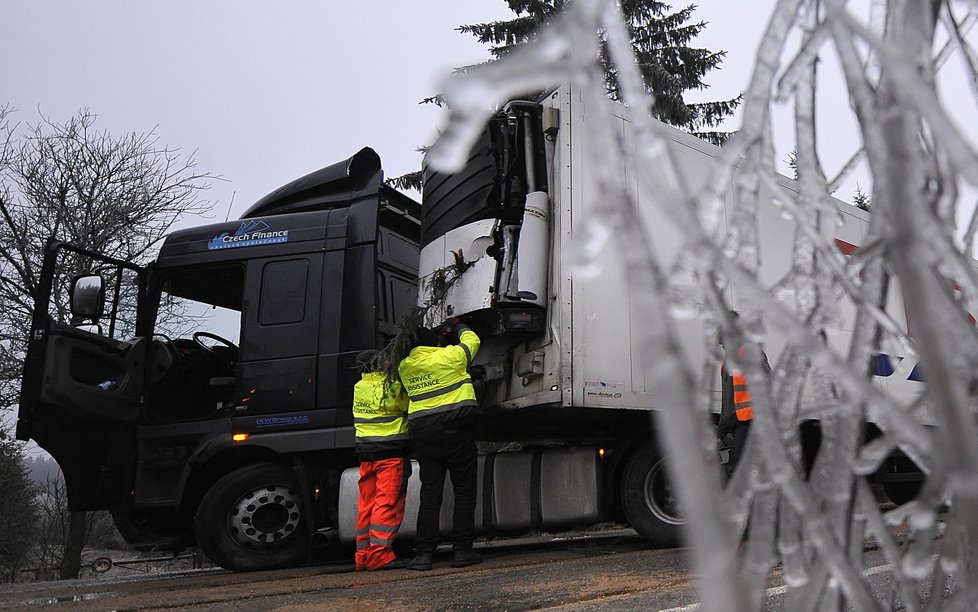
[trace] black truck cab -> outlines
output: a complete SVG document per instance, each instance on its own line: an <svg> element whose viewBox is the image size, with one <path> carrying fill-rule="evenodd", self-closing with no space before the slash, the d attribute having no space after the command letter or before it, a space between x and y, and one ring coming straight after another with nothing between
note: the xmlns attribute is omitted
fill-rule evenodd
<svg viewBox="0 0 978 612"><path fill-rule="evenodd" d="M232 569L258 569L296 564L307 553L312 532L335 527L337 487L341 470L354 464L351 391L359 375L352 366L358 351L382 347L396 332L399 315L416 302L420 211L417 203L384 185L378 154L367 147L348 159L291 182L258 201L239 220L176 231L166 238L155 262L142 267L52 240L47 249L26 361L17 432L19 439L33 439L56 459L64 472L71 510L111 510L121 531L133 544L180 547L196 540L213 560ZM108 315L99 303L87 312L61 304L63 294L86 295L107 295ZM72 284L67 275L86 272Z"/></svg>

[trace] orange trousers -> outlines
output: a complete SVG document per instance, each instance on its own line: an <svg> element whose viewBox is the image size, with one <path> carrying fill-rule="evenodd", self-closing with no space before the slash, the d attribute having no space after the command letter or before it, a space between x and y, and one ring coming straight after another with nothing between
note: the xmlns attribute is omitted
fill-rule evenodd
<svg viewBox="0 0 978 612"><path fill-rule="evenodd" d="M358 511L355 561L357 570L377 570L396 558L392 547L404 515L407 480L410 474L409 458L391 458L369 462L361 462L360 469Z"/></svg>

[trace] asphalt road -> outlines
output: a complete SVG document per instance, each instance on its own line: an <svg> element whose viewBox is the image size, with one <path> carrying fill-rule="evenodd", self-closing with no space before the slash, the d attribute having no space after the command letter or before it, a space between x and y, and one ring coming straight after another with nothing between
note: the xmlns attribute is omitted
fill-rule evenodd
<svg viewBox="0 0 978 612"><path fill-rule="evenodd" d="M522 610L543 609L574 610L667 610L671 612L692 612L698 609L695 585L684 550L650 550L628 529L591 534L511 540L481 548L487 560L479 565L456 569L450 566L450 552L442 553L431 572L417 572L405 569L374 572L354 572L352 562L344 561L288 570L235 574L211 570L133 579L111 579L18 584L0 588L0 609L103 610L267 610L290 611L335 610ZM784 589L776 570L767 584L767 610L784 610ZM866 562L881 592L887 589L888 567L870 550Z"/></svg>

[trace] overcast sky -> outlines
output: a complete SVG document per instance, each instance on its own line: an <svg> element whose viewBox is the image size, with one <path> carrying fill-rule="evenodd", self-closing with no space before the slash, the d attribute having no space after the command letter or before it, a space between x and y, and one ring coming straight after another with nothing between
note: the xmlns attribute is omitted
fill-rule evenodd
<svg viewBox="0 0 978 612"><path fill-rule="evenodd" d="M0 4L0 22L5 24L0 46L0 102L17 108L16 121L36 123L41 114L60 123L84 107L99 115L97 125L117 135L156 129L160 142L195 154L199 169L220 176L206 196L216 205L211 217L223 220L234 194L231 218L283 183L351 155L365 145L374 147L381 156L387 177L418 169L421 157L414 149L431 141L442 111L431 105L420 106L417 101L438 91L440 81L455 67L488 59L487 48L455 30L456 26L512 16L502 0L193 1L137 2L118 0L3 0ZM757 41L774 0L702 0L695 17L710 22L698 45L729 51L723 70L710 73L708 99L735 97L746 84Z"/></svg>

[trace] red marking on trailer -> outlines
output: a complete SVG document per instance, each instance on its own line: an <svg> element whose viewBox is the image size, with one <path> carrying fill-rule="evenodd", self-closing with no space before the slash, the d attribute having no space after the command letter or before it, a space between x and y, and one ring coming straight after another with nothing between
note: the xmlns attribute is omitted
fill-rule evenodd
<svg viewBox="0 0 978 612"><path fill-rule="evenodd" d="M838 238L836 238L835 242L840 251L845 255L850 256L858 249L858 246ZM951 281L953 290L958 297L961 293L961 286L959 282L955 281ZM969 322L974 326L978 326L978 321L972 313L967 312ZM909 318L907 318L907 326L908 336L912 336L910 329L910 325Z"/></svg>
<svg viewBox="0 0 978 612"><path fill-rule="evenodd" d="M844 255L852 255L858 248L858 246L843 240L836 238L835 241L836 244L840 250Z"/></svg>

